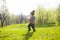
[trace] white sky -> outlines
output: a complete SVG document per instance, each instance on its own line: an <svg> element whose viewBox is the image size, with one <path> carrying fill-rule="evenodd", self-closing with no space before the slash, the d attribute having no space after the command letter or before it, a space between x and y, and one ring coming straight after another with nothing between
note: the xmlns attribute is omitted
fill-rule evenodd
<svg viewBox="0 0 60 40"><path fill-rule="evenodd" d="M28 15L32 10L36 9L39 5L47 9L53 8L57 8L57 7L60 2L60 0L6 0L8 8L9 8L10 13L14 13L15 15L20 14L21 14L21 11L24 15ZM1 4L0 3L0 5L1 5Z"/></svg>
<svg viewBox="0 0 60 40"><path fill-rule="evenodd" d="M1 8L2 4L3 6L3 1L0 0L0 8ZM1 10L2 9L0 9L0 10Z"/></svg>

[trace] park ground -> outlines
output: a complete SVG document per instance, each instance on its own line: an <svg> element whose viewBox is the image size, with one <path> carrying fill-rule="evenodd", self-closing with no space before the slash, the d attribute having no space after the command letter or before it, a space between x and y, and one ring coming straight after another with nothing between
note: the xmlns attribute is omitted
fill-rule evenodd
<svg viewBox="0 0 60 40"><path fill-rule="evenodd" d="M36 27L36 32L32 32L34 31L32 29L29 33L27 30L28 30L27 25L29 24L12 24L14 25L5 26L2 28L0 28L0 40L60 40L60 27L58 26L57 28L56 26L50 27Z"/></svg>

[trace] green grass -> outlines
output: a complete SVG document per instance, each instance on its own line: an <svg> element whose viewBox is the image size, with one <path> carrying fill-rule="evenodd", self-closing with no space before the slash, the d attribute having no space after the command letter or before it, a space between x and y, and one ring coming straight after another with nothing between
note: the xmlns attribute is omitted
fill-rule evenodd
<svg viewBox="0 0 60 40"><path fill-rule="evenodd" d="M33 32L32 29L29 33L27 30L29 30L27 28L27 24L13 24L15 25L6 26L2 28L0 28L0 40L60 40L60 27L38 27L36 28L36 32Z"/></svg>

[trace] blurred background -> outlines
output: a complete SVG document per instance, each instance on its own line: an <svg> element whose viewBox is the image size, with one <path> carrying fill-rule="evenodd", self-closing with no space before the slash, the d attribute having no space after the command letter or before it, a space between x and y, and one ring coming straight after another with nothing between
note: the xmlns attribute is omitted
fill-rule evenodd
<svg viewBox="0 0 60 40"><path fill-rule="evenodd" d="M0 27L7 26L8 25L15 24L28 23L27 19L25 18L29 15L31 14L29 13L33 10L35 10L36 21L36 25L41 26L51 26L56 25L54 26L59 25L60 25L60 0L0 0Z"/></svg>

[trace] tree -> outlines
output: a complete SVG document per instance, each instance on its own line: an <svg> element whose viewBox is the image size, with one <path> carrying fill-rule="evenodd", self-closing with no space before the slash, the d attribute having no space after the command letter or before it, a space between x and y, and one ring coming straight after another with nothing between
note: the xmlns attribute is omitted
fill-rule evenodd
<svg viewBox="0 0 60 40"><path fill-rule="evenodd" d="M44 8L40 7L38 7L35 13L36 18L36 22L39 23L44 23L45 19L46 10Z"/></svg>
<svg viewBox="0 0 60 40"><path fill-rule="evenodd" d="M8 10L6 6L6 0L3 0L3 6L1 7L2 11L1 9L0 19L1 23L1 26L2 28L7 17L8 11Z"/></svg>
<svg viewBox="0 0 60 40"><path fill-rule="evenodd" d="M4 12L2 15L1 13L1 20L0 18L1 22L1 26L3 27L4 22L7 16L6 16Z"/></svg>
<svg viewBox="0 0 60 40"><path fill-rule="evenodd" d="M59 24L60 26L60 3L57 10L58 11L57 18Z"/></svg>
<svg viewBox="0 0 60 40"><path fill-rule="evenodd" d="M23 23L23 14L21 13L20 19L20 23Z"/></svg>
<svg viewBox="0 0 60 40"><path fill-rule="evenodd" d="M56 17L55 10L51 9L46 10L45 8L39 7L38 7L35 12L36 19L36 23L40 24L43 23L41 24L49 23L47 24L51 23L51 24L56 22Z"/></svg>

